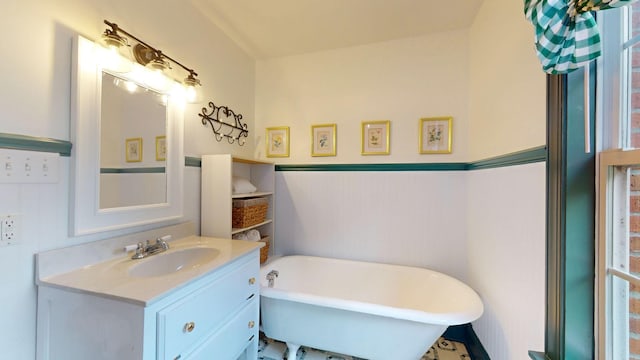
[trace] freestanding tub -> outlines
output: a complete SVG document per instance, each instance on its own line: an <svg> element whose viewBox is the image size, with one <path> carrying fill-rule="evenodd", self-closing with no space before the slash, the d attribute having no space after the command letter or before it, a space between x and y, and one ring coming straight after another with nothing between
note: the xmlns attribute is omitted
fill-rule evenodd
<svg viewBox="0 0 640 360"><path fill-rule="evenodd" d="M449 326L471 322L483 314L483 305L478 295L469 287L458 280L438 272L421 268L304 256L286 256L273 261L261 267L261 315L263 331L267 337L285 342L289 350L289 360L294 360L296 352L301 345L369 359L418 360ZM278 272L270 287L266 274Z"/></svg>

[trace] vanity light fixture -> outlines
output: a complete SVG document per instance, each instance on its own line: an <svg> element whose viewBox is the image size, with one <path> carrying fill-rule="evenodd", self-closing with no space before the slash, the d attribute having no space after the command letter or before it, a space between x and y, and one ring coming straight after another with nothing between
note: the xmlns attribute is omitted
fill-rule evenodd
<svg viewBox="0 0 640 360"><path fill-rule="evenodd" d="M187 101L191 102L195 102L197 99L197 95L196 86L201 85L200 80L196 78L196 74L192 72L190 72L190 74L183 81L184 86L185 84L186 89L186 93Z"/></svg>
<svg viewBox="0 0 640 360"><path fill-rule="evenodd" d="M157 49L135 36L119 27L117 24L104 19L104 23L109 26L102 35L102 40L107 47L117 50L124 46L131 48L135 62L152 70L166 75L168 69L172 69L171 63L175 64L186 71L189 75L182 81L182 85L186 88L188 100L194 101L196 97L196 86L201 84L195 71ZM167 85L160 82L156 79L149 80L155 84L148 85L161 88ZM136 42L132 47L130 41Z"/></svg>
<svg viewBox="0 0 640 360"><path fill-rule="evenodd" d="M114 23L109 23L112 29L106 29L102 36L103 41L107 47L112 48L118 49L123 46L127 46L128 44L126 39L118 34L118 25Z"/></svg>

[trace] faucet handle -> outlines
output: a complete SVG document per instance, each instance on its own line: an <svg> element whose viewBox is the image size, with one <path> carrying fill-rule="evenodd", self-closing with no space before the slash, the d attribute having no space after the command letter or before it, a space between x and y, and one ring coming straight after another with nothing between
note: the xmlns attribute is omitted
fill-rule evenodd
<svg viewBox="0 0 640 360"><path fill-rule="evenodd" d="M142 242L139 242L137 245L135 252L135 253L132 257L132 259L140 259L144 257L145 255L145 247Z"/></svg>
<svg viewBox="0 0 640 360"><path fill-rule="evenodd" d="M123 248L124 252L129 252L137 249L138 245L139 244L129 244L131 245L127 245Z"/></svg>
<svg viewBox="0 0 640 360"><path fill-rule="evenodd" d="M168 250L170 248L168 243L166 241L171 239L172 236L170 235L166 235L156 239L156 244L160 245L164 250Z"/></svg>
<svg viewBox="0 0 640 360"><path fill-rule="evenodd" d="M170 240L172 239L172 235L166 235L161 237L160 237L156 239L156 242L159 243L165 242Z"/></svg>

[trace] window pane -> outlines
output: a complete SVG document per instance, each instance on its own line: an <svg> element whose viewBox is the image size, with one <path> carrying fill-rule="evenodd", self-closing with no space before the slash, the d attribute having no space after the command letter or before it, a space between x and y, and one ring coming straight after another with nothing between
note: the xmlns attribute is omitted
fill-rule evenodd
<svg viewBox="0 0 640 360"><path fill-rule="evenodd" d="M626 147L640 148L640 44L638 36L640 36L640 3L638 2L628 7L627 16L627 25L623 27L624 37L623 35L624 42L631 40L633 44L628 48L626 56L623 56L623 62L628 70L626 90L627 97L621 105L625 108L621 113L623 119L627 124L627 134L622 134L623 138L626 138Z"/></svg>
<svg viewBox="0 0 640 360"><path fill-rule="evenodd" d="M640 334L630 332L639 317L637 315L640 311L640 297L630 297L629 288L629 283L623 279L612 276L612 281L611 302L612 308L610 340L612 345L613 356L610 359L640 359Z"/></svg>

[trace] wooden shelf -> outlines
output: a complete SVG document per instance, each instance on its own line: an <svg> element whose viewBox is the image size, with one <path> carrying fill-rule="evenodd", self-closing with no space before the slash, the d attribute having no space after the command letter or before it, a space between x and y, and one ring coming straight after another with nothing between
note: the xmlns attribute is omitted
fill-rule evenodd
<svg viewBox="0 0 640 360"><path fill-rule="evenodd" d="M269 196L273 195L273 192L255 192L253 193L233 194L232 197L233 199L246 198L256 197Z"/></svg>
<svg viewBox="0 0 640 360"><path fill-rule="evenodd" d="M259 231L262 237L269 237L271 244L269 250L272 256L275 252L275 239L274 235L275 223L275 163L234 157L229 154L202 155L201 176L201 235L222 238L230 238L234 235L248 230L255 229ZM232 228L232 205L234 199L245 199L255 197L265 197L269 204L266 216L267 220L249 227L237 228ZM249 180L257 189L256 193L232 194L233 176L241 177Z"/></svg>
<svg viewBox="0 0 640 360"><path fill-rule="evenodd" d="M233 228L231 229L231 233L232 235L256 228L257 228L263 225L272 223L272 219L268 219L262 222L248 227L240 228Z"/></svg>
<svg viewBox="0 0 640 360"><path fill-rule="evenodd" d="M264 164L271 165L274 163L250 159L241 158L237 157L232 157L232 161L237 163L254 164Z"/></svg>

